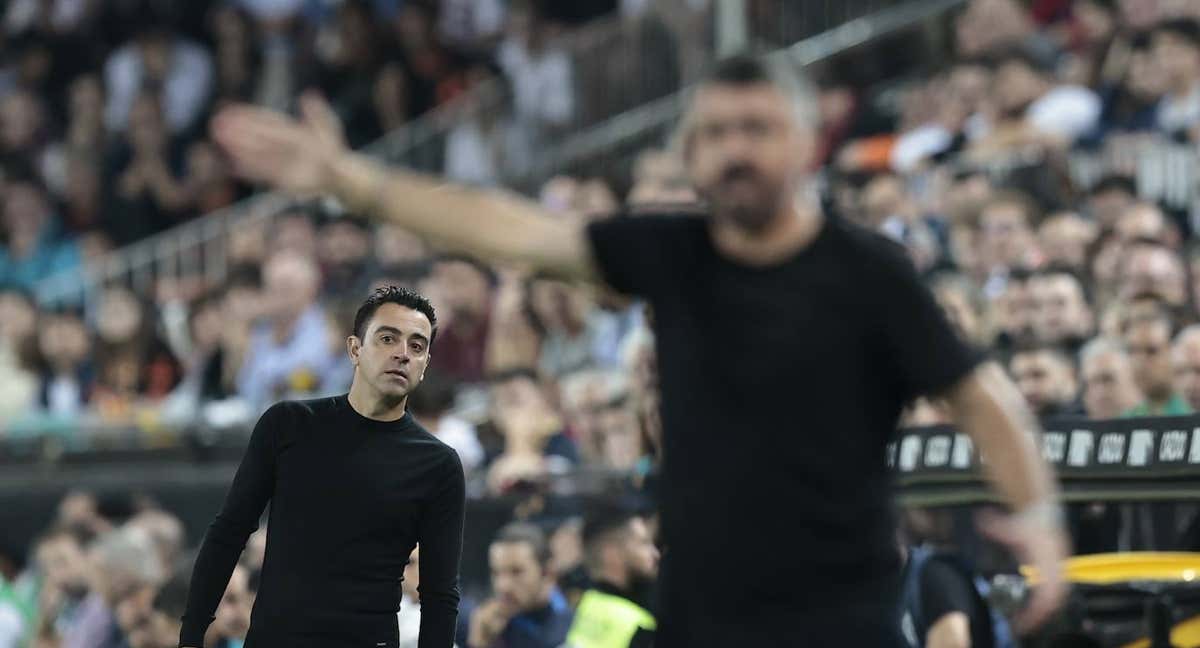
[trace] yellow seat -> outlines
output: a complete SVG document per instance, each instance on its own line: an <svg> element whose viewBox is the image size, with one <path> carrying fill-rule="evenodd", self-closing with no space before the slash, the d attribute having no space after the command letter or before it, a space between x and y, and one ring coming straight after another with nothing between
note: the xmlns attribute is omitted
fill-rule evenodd
<svg viewBox="0 0 1200 648"><path fill-rule="evenodd" d="M1075 584L1110 585L1138 581L1149 581L1171 583L1195 583L1200 587L1200 553L1172 552L1128 552L1077 556L1067 559L1064 571L1068 581ZM1020 571L1030 585L1036 585L1038 581L1036 568L1023 565Z"/></svg>

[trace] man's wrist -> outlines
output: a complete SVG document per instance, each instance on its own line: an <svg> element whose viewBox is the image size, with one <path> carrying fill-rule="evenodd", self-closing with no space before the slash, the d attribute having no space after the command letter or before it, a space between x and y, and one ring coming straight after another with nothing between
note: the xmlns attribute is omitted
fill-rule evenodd
<svg viewBox="0 0 1200 648"><path fill-rule="evenodd" d="M347 151L331 163L330 192L336 196L347 210L357 214L368 215L375 211L382 197L381 195L386 185L387 173L382 167L366 156Z"/></svg>

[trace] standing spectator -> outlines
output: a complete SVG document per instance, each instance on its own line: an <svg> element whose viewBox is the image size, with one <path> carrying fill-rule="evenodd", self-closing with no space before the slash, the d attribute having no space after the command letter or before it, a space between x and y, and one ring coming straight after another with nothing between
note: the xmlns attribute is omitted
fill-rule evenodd
<svg viewBox="0 0 1200 648"><path fill-rule="evenodd" d="M62 648L119 648L124 638L116 618L118 606L124 601L154 588L164 579L164 568L160 563L148 536L140 530L128 528L118 528L98 538L88 555L91 571L90 592L81 604L77 621L63 639Z"/></svg>
<svg viewBox="0 0 1200 648"><path fill-rule="evenodd" d="M1035 339L1038 343L1064 346L1073 355L1095 331L1095 320L1082 282L1075 273L1064 268L1048 268L1033 274L1028 283L1029 296L1032 303L1032 331Z"/></svg>
<svg viewBox="0 0 1200 648"><path fill-rule="evenodd" d="M317 239L317 256L323 272L322 286L324 299L339 305L356 304L361 301L360 296L366 293L371 247L369 226L365 221L352 217L341 217L327 222L320 228Z"/></svg>
<svg viewBox="0 0 1200 648"><path fill-rule="evenodd" d="M131 121L128 131L128 149L116 169L115 200L107 220L107 227L119 244L126 244L166 229L180 220L188 203L184 187L177 174L176 142L172 139L166 128L159 99L154 93L142 92L135 98L131 107Z"/></svg>
<svg viewBox="0 0 1200 648"><path fill-rule="evenodd" d="M196 215L208 214L230 205L245 195L244 188L231 177L216 148L208 140L200 140L191 144L186 151L185 162L185 173L182 180L184 196L191 214Z"/></svg>
<svg viewBox="0 0 1200 648"><path fill-rule="evenodd" d="M582 533L587 570L593 585L583 595L576 609L575 619L567 639L569 645L579 648L601 648L613 646L640 648L652 646L656 623L652 611L652 589L657 575L659 554L645 520L629 512L613 511L593 515L585 522Z"/></svg>
<svg viewBox="0 0 1200 648"><path fill-rule="evenodd" d="M69 311L45 314L39 322L38 346L43 365L39 403L49 415L69 417L79 415L90 400L94 385L94 371L91 364L92 346L90 335L79 315Z"/></svg>
<svg viewBox="0 0 1200 648"><path fill-rule="evenodd" d="M1071 358L1060 350L1049 345L1018 350L1009 361L1009 369L1015 383L1032 411L1040 418L1077 415L1083 413L1077 401L1077 383Z"/></svg>
<svg viewBox="0 0 1200 648"><path fill-rule="evenodd" d="M432 273L424 283L423 292L430 295L442 323L439 331L438 366L457 382L478 383L484 378L484 361L492 312L493 292L495 278L490 269L473 259L459 256L444 256L433 264Z"/></svg>
<svg viewBox="0 0 1200 648"><path fill-rule="evenodd" d="M558 648L566 639L573 617L565 597L556 585L556 576L550 566L550 549L544 533L535 526L521 523L513 523L501 529L489 547L488 560L491 574L492 596L470 612L460 616L459 641L469 648Z"/></svg>
<svg viewBox="0 0 1200 648"><path fill-rule="evenodd" d="M1130 314L1121 322L1121 333L1124 345L1130 357L1135 380L1144 397L1141 403L1122 414L1125 416L1167 416L1188 414L1192 411L1187 402L1175 389L1171 359L1170 346L1176 325L1165 304L1159 304L1148 311Z"/></svg>
<svg viewBox="0 0 1200 648"><path fill-rule="evenodd" d="M211 57L202 46L176 33L164 22L154 16L136 35L133 40L114 51L105 62L105 77L108 97L105 112L105 121L110 131L120 132L137 123L137 116L133 114L133 107L138 96L149 89L160 98L165 125L171 133L179 134L194 126L212 92L214 75Z"/></svg>
<svg viewBox="0 0 1200 648"><path fill-rule="evenodd" d="M319 270L311 259L285 252L277 254L266 263L263 272L264 321L254 327L237 379L238 394L254 408L258 409L291 393L309 393L317 388L320 370L329 364L328 324L322 309L316 302L320 279Z"/></svg>
<svg viewBox="0 0 1200 648"><path fill-rule="evenodd" d="M1200 124L1200 25L1189 19L1174 19L1163 22L1153 29L1153 53L1156 64L1166 73L1168 90L1158 106L1158 128L1172 137L1197 140Z"/></svg>
<svg viewBox="0 0 1200 648"><path fill-rule="evenodd" d="M448 178L475 185L494 186L506 179L517 178L527 171L532 161L531 134L512 118L511 89L509 82L487 65L477 64L466 70L467 92L461 101L461 117L447 135L444 172Z"/></svg>
<svg viewBox="0 0 1200 648"><path fill-rule="evenodd" d="M60 229L43 186L33 176L19 175L9 179L3 190L3 220L0 224L0 233L4 234L7 243L0 249L0 284L11 284L26 288L32 287L35 281L77 267L81 261L78 247L73 242L60 239Z"/></svg>
<svg viewBox="0 0 1200 648"><path fill-rule="evenodd" d="M1193 411L1200 411L1200 325L1194 324L1183 329L1175 338L1171 352L1175 378L1175 391L1185 399Z"/></svg>
<svg viewBox="0 0 1200 648"><path fill-rule="evenodd" d="M364 0L349 0L340 4L334 26L334 42L319 73L319 84L322 91L344 122L346 137L351 146L359 147L375 139L383 132L380 118L373 106L373 95L376 82L390 49L368 3Z"/></svg>
<svg viewBox="0 0 1200 648"><path fill-rule="evenodd" d="M536 4L527 0L518 0L509 6L509 36L499 47L497 57L501 67L512 82L516 117L521 124L533 129L538 140L554 130L567 126L575 112L571 62L566 53L556 48L550 41L550 27Z"/></svg>
<svg viewBox="0 0 1200 648"><path fill-rule="evenodd" d="M1083 403L1087 417L1096 420L1117 418L1139 404L1144 399L1134 378L1130 357L1119 341L1104 337L1098 337L1086 344L1080 352L1079 357L1083 387Z"/></svg>

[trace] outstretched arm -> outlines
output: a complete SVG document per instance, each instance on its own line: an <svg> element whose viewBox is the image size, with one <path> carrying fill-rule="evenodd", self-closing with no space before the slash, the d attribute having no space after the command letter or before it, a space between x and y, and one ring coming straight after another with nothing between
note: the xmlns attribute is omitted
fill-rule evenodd
<svg viewBox="0 0 1200 648"><path fill-rule="evenodd" d="M551 216L534 203L514 195L448 184L431 177L387 167L346 147L337 118L327 104L313 93L301 98L301 119L297 120L273 111L242 105L226 108L219 113L212 124L215 139L231 157L237 175L295 194L331 194L354 211L395 223L442 247L488 260L518 262L571 279L591 280L597 277L582 224Z"/></svg>

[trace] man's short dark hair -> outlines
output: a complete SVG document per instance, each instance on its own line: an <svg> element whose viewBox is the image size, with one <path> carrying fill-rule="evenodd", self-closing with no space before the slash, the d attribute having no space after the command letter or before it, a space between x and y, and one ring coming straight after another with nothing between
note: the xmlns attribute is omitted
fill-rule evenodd
<svg viewBox="0 0 1200 648"><path fill-rule="evenodd" d="M1008 360L1010 366L1018 356L1047 354L1054 358L1073 371L1076 370L1074 356L1066 349L1060 345L1049 343L1028 342L1028 343L1019 344L1011 353Z"/></svg>
<svg viewBox="0 0 1200 648"><path fill-rule="evenodd" d="M469 265L486 278L490 286L495 287L499 282L499 277L493 269L476 258L467 255L455 253L445 253L438 256L431 265L436 265L440 263L461 263Z"/></svg>
<svg viewBox="0 0 1200 648"><path fill-rule="evenodd" d="M1186 41L1190 47L1200 49L1200 23L1192 19L1186 18L1172 18L1164 21L1155 26L1151 32L1152 36L1167 35Z"/></svg>
<svg viewBox="0 0 1200 648"><path fill-rule="evenodd" d="M529 380L537 384L539 380L537 372L533 368L527 367L515 367L495 372L487 376L487 384L494 386L516 380Z"/></svg>
<svg viewBox="0 0 1200 648"><path fill-rule="evenodd" d="M798 123L810 125L816 120L815 93L794 64L785 58L756 57L747 55L736 55L719 61L703 79L703 84L720 85L747 86L761 84L771 85L782 93L793 103Z"/></svg>
<svg viewBox="0 0 1200 648"><path fill-rule="evenodd" d="M581 534L582 540L586 551L591 552L596 543L608 538L615 532L622 531L626 529L630 522L638 516L636 512L628 508L615 506L604 506L589 513L584 522Z"/></svg>
<svg viewBox="0 0 1200 648"><path fill-rule="evenodd" d="M994 72L1007 65L1014 64L1021 65L1040 76L1047 76L1051 71L1044 61L1035 56L1025 48L1020 46L1012 46L1003 50L990 57L990 69Z"/></svg>
<svg viewBox="0 0 1200 648"><path fill-rule="evenodd" d="M1052 264L1043 268L1034 271L1031 278L1049 278L1057 276L1066 276L1072 279L1079 288L1081 297L1085 303L1090 305L1092 302L1092 296L1090 287L1082 274L1073 268L1062 264Z"/></svg>
<svg viewBox="0 0 1200 648"><path fill-rule="evenodd" d="M491 544L524 544L529 546L538 564L544 567L549 564L551 557L550 547L546 535L538 526L524 522L513 522L501 528L493 540Z"/></svg>
<svg viewBox="0 0 1200 648"><path fill-rule="evenodd" d="M1088 192L1089 196L1094 197L1100 194L1107 193L1111 191L1119 191L1127 194L1132 197L1136 198L1137 194L1137 185L1133 178L1123 175L1113 174L1102 177Z"/></svg>
<svg viewBox="0 0 1200 648"><path fill-rule="evenodd" d="M438 329L437 320L434 308L427 298L413 290L407 288L392 286L377 288L359 308L356 313L353 328L353 334L361 339L365 336L367 324L381 306L387 303L393 303L419 312L426 316L432 327L430 345L434 342Z"/></svg>

